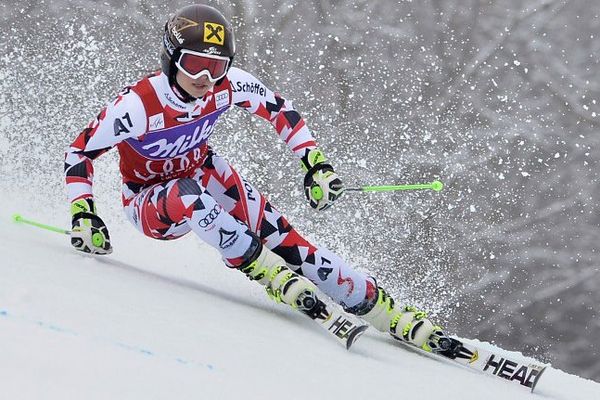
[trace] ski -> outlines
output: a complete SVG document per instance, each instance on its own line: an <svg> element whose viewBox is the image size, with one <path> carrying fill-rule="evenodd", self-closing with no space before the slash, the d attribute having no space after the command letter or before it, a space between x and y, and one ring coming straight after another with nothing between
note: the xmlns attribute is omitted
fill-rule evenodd
<svg viewBox="0 0 600 400"><path fill-rule="evenodd" d="M455 338L445 336L438 339L438 351L430 352L418 348L400 340L402 344L431 356L446 359L484 374L498 377L519 385L524 388L530 389L533 392L547 366L531 363L521 357L511 355L501 354L471 344L465 343Z"/></svg>
<svg viewBox="0 0 600 400"><path fill-rule="evenodd" d="M315 295L316 304L310 306L305 309L299 309L305 314L309 316L314 321L339 343L349 349L353 344L367 329L369 325L363 322L356 317L346 312L338 305L331 303L326 303L319 299Z"/></svg>
<svg viewBox="0 0 600 400"><path fill-rule="evenodd" d="M456 339L450 338L453 343L449 352L439 354L460 364L479 371L485 374L495 376L516 383L525 388L529 389L533 392L546 367L542 365L533 364L521 358L513 356L501 355L488 350L470 344L466 344Z"/></svg>

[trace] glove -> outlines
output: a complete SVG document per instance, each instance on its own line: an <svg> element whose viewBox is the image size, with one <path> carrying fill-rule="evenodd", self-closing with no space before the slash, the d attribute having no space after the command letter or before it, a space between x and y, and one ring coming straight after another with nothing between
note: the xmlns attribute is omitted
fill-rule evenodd
<svg viewBox="0 0 600 400"><path fill-rule="evenodd" d="M72 246L76 249L87 253L103 255L112 253L112 249L108 229L100 217L96 215L96 211L94 203L92 199L81 199L72 203L71 207L72 219L71 242Z"/></svg>
<svg viewBox="0 0 600 400"><path fill-rule="evenodd" d="M323 153L318 149L313 149L306 152L301 161L303 169L306 174L304 180L304 191L311 207L320 210L328 208L343 192L342 182L334 171L332 166L328 163Z"/></svg>

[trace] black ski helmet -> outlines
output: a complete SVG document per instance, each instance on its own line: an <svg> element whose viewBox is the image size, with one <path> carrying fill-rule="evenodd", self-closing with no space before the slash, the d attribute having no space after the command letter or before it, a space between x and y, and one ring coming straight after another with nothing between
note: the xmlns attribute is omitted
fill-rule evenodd
<svg viewBox="0 0 600 400"><path fill-rule="evenodd" d="M186 49L203 53L221 56L230 58L229 67L231 66L235 52L235 42L233 30L229 21L216 9L206 5L197 4L180 8L165 24L162 47L160 56L162 71L169 77L169 81L173 84L177 69L175 63L182 49Z"/></svg>

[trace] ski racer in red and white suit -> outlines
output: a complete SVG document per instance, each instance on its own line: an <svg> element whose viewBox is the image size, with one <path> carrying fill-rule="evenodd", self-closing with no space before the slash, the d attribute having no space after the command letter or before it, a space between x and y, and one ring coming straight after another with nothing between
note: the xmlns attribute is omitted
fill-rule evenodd
<svg viewBox="0 0 600 400"><path fill-rule="evenodd" d="M270 296L303 312L314 319L321 317L326 321L332 315L318 295L316 286L350 312L359 315L377 329L429 351L438 348L443 332L426 318L426 314L410 306L400 307L373 278L352 268L338 256L325 248L312 244L302 237L253 185L248 182L227 162L212 151L208 143L219 117L234 104L272 123L280 137L300 160L305 171L304 190L310 205L319 210L329 207L343 192L342 182L324 156L301 117L288 101L270 90L252 75L240 69L231 67L236 51L232 24L217 10L202 3L180 8L165 24L161 54L161 71L125 88L79 135L66 152L65 171L72 216L71 244L78 250L98 254L109 254L112 250L108 229L97 212L92 192L93 160L115 146L119 153L123 204L127 217L136 228L151 238L167 240L178 238L191 231L220 252L226 264L263 285Z"/></svg>
<svg viewBox="0 0 600 400"><path fill-rule="evenodd" d="M324 247L311 244L295 230L252 184L247 181L225 160L214 152L208 144L218 118L234 104L270 122L280 137L299 158L317 145L304 121L287 100L269 89L249 73L237 68L231 68L226 77L205 96L192 102L183 102L169 83L166 75L160 72L145 78L126 88L83 130L67 151L65 167L69 201L74 202L80 199L92 198L93 160L115 146L120 154L120 169L123 181L122 199L126 215L132 224L147 236L158 239L175 239L191 231L219 251L228 265L234 267L242 262L253 239L249 231L259 236L263 244L280 256L297 272L307 277L336 301L348 307L357 306L377 287L372 278L352 268L338 256Z"/></svg>

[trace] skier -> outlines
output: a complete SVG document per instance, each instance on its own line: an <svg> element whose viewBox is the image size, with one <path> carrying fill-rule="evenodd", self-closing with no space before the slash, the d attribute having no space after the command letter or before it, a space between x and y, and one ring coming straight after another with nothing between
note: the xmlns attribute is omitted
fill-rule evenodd
<svg viewBox="0 0 600 400"><path fill-rule="evenodd" d="M305 174L303 185L310 206L318 210L328 208L343 192L341 180L318 146L304 121L289 101L268 88L251 74L231 65L235 55L234 34L230 23L218 10L205 5L191 5L178 10L165 25L160 57L161 70L122 90L77 137L66 152L65 174L72 215L72 245L78 250L95 254L110 254L112 250L108 229L98 214L92 192L93 160L115 146L119 152L122 181L122 202L129 221L146 236L162 240L176 239L191 231L219 251L226 265L242 272L265 286L270 296L310 315L319 303L316 293L316 286L349 312L359 316L377 329L429 351L435 350L436 342L429 338L442 330L430 322L425 313L413 307L399 307L374 278L356 270L327 248L314 245L301 236L253 185L244 179L228 162L213 151L207 142L219 117L234 104L270 122L280 137L300 160Z"/></svg>

